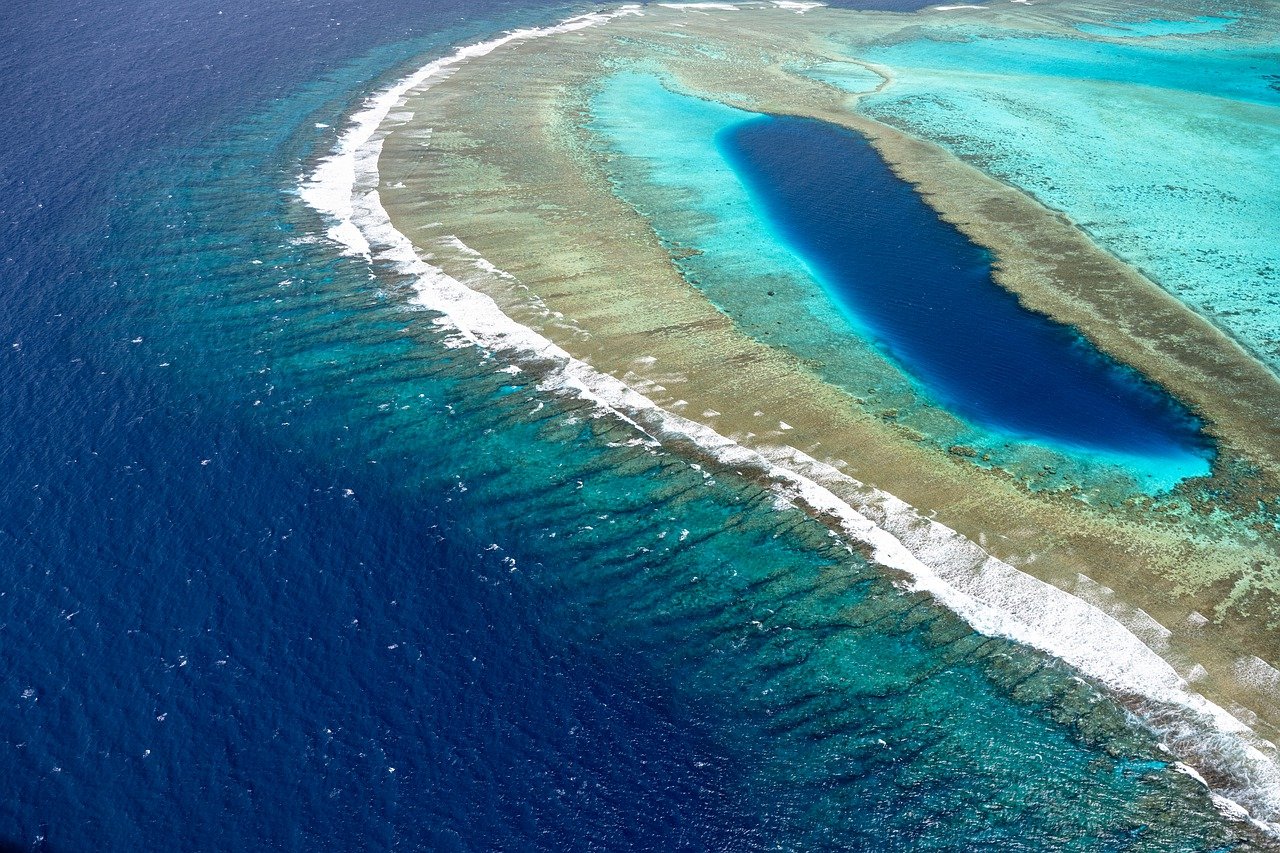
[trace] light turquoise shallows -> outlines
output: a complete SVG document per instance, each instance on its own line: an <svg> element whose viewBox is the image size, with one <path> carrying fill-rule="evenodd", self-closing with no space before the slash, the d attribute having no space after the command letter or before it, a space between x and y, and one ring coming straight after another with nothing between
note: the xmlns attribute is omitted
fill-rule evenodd
<svg viewBox="0 0 1280 853"><path fill-rule="evenodd" d="M1105 24L1084 23L1077 25L1077 29L1087 34L1116 37L1146 37L1176 35L1192 35L1218 31L1232 23L1236 19L1206 15L1187 21L1156 19L1130 22L1124 21L1110 21Z"/></svg>
<svg viewBox="0 0 1280 853"><path fill-rule="evenodd" d="M1280 168L1280 96L1274 76L1280 69L1273 37L1248 28L1255 42L1244 48L1225 38L1239 28L1233 24L1219 37L1149 37L1127 42L1042 37L992 38L973 28L961 39L948 29L949 41L924 38L895 45L853 49L859 56L891 67L896 82L860 104L868 114L934 140L1071 217L1101 245L1146 272L1171 293L1219 325L1275 369L1280 368Z"/></svg>

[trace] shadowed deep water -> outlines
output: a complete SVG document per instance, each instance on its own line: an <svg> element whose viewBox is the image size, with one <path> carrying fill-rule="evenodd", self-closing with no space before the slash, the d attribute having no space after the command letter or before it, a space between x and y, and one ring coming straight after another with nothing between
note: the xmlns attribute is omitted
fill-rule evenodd
<svg viewBox="0 0 1280 853"><path fill-rule="evenodd" d="M992 281L989 255L936 215L908 185L896 178L867 140L853 132L819 120L763 115L720 132L717 143L783 238L804 258L857 325L878 341L945 405L965 417L995 429L1081 448L1160 458L1206 455L1207 443L1191 413L1137 374L1105 358L1071 329L1021 307L1016 297Z"/></svg>
<svg viewBox="0 0 1280 853"><path fill-rule="evenodd" d="M546 401L473 352L446 350L425 315L407 310L405 284L335 254L291 192L308 159L330 146L338 120L376 80L422 52L561 13L527 3L254 3L64 2L7 7L0 24L8 49L0 60L0 229L4 285L0 315L0 473L6 494L0 512L0 848L49 851L224 850L693 850L950 849L1213 850L1231 840L1199 786L1171 769L1109 703L1033 654L975 636L929 603L900 593L799 515L772 511L772 499L722 473L712 481L671 455L626 447L630 432Z"/></svg>

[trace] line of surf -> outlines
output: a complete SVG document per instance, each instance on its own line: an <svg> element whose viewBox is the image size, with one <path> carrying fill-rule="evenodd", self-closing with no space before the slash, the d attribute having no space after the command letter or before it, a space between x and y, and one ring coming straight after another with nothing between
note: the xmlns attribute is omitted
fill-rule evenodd
<svg viewBox="0 0 1280 853"><path fill-rule="evenodd" d="M378 166L386 122L407 119L391 114L409 94L444 78L461 64L507 45L606 24L619 17L645 14L638 5L625 7L573 17L553 26L516 30L490 40L469 45L427 64L366 101L350 119L332 154L322 159L299 184L300 198L330 221L327 233L349 255L386 263L414 280L415 302L439 315L436 322L450 329L463 342L510 359L537 375L542 390L587 401L601 413L621 418L655 440L690 444L697 452L759 480L778 495L782 504L800 506L864 548L875 562L901 574L903 588L928 593L982 634L1007 638L1055 656L1117 696L1157 733L1173 756L1206 785L1223 811L1280 838L1280 767L1271 756L1275 748L1225 710L1194 692L1173 667L1119 622L1087 602L995 558L957 532L925 517L902 500L862 483L790 447L750 449L706 426L664 409L620 379L591 367L536 331L513 320L487 295L472 289L425 260L406 235L396 229L380 200ZM477 268L506 276L486 261Z"/></svg>

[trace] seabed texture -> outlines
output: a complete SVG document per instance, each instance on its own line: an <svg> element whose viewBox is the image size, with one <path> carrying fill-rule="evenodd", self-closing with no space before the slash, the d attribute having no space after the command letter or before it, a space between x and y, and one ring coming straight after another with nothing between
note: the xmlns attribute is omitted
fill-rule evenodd
<svg viewBox="0 0 1280 853"><path fill-rule="evenodd" d="M382 124L377 191L391 221L432 267L493 299L505 314L672 413L704 425L762 458L803 472L847 504L938 562L936 568L961 589L999 595L987 555L1083 599L1128 627L1204 695L1273 741L1278 733L1280 674L1264 662L1280 660L1280 507L1280 389L1272 330L1280 289L1274 259L1275 196L1250 166L1275 154L1277 92L1238 81L1275 49L1274 13L1244 7L1231 20L1206 18L1200 8L1162 8L1162 22L1134 21L1126 4L1043 3L933 9L910 15L791 4L662 4L556 37L514 41L413 89ZM1215 452L1203 471L1165 481L1136 465L976 429L928 397L874 346L854 342L822 355L823 329L835 329L834 315L807 271L726 200L721 218L713 201L737 198L732 171L689 173L709 141L694 132L710 110L816 118L860 133L940 217L992 254L995 280L1029 309L1075 328L1097 349L1159 385L1202 420ZM1214 151L1226 151L1227 177L1142 188L1162 176L1215 168ZM669 180L680 134L691 134L684 178ZM666 135L648 156L632 128L647 126ZM960 535L929 552L930 519ZM720 465L700 443L663 434L664 441ZM1068 155L1046 143L1061 132L1085 140ZM737 245L745 261L720 263L716 248ZM1194 221L1214 186L1215 221ZM653 114L654 105L679 103L688 115ZM890 495L915 509L904 517Z"/></svg>

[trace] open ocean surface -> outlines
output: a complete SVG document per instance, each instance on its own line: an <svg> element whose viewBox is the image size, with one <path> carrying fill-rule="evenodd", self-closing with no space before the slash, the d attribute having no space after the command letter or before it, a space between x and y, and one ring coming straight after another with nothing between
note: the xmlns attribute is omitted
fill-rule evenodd
<svg viewBox="0 0 1280 853"><path fill-rule="evenodd" d="M528 2L46 2L0 10L0 262L1 471L5 490L0 517L0 850L1186 850L1231 850L1232 830L1220 821L1203 788L1181 772L1113 704L1042 656L976 634L925 598L900 593L818 526L727 472L705 471L637 442L629 429L564 408L472 350L449 350L423 312L410 310L408 285L339 255L293 193L308 162L326 152L349 109L421 54L570 11Z"/></svg>

